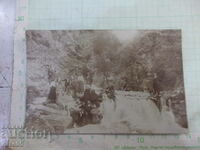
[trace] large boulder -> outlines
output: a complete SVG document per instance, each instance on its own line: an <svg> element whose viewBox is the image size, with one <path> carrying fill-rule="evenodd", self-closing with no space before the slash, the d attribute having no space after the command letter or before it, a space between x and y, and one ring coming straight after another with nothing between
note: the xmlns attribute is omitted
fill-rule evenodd
<svg viewBox="0 0 200 150"><path fill-rule="evenodd" d="M29 106L29 114L26 119L26 122L25 127L28 129L42 131L49 131L53 133L58 133L60 134L64 132L65 130L66 129L71 127L73 121L69 113L65 110L60 110L60 106L59 106L55 104L49 104L46 106L40 104L38 105L32 104L30 105Z"/></svg>

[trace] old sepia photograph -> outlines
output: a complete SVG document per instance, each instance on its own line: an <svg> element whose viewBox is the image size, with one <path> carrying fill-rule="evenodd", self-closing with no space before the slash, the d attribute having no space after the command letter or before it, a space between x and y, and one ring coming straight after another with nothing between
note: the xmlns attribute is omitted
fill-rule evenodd
<svg viewBox="0 0 200 150"><path fill-rule="evenodd" d="M26 110L25 129L41 131L48 131L54 134L82 133L95 134L176 134L188 132L188 127L186 109L186 102L184 88L183 68L182 55L182 41L181 30L168 30L30 30L26 31L27 55L27 79Z"/></svg>

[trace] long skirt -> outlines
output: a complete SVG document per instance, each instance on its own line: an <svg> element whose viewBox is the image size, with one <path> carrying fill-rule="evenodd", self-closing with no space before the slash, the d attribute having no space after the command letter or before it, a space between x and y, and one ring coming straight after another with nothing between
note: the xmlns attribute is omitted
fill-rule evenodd
<svg viewBox="0 0 200 150"><path fill-rule="evenodd" d="M56 87L52 86L50 89L49 96L48 94L48 99L50 103L56 103L57 96L56 95Z"/></svg>

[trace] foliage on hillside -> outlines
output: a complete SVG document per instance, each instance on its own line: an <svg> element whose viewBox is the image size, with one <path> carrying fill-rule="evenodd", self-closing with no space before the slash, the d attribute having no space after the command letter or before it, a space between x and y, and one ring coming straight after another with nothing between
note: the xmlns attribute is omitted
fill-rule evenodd
<svg viewBox="0 0 200 150"><path fill-rule="evenodd" d="M181 31L165 30L146 31L144 30L138 31L139 35L125 43L121 42L111 31L87 31L41 31L27 32L28 44L28 52L27 52L29 61L28 63L30 79L34 82L41 82L41 80L47 80L47 66L53 66L54 69L59 77L64 79L68 76L72 76L75 74L80 74L86 77L89 72L97 85L102 86L111 78L115 81L115 87L118 89L122 89L126 81L127 90L142 91L143 89L143 80L148 78L148 74L157 74L159 83L160 90L172 90L178 87L183 87L183 76L181 54ZM39 71L30 71L33 69ZM38 65L33 65L34 62Z"/></svg>

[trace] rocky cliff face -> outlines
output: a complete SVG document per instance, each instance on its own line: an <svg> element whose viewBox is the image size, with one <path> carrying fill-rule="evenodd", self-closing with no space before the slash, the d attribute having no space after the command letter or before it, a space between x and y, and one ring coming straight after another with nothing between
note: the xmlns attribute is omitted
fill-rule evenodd
<svg viewBox="0 0 200 150"><path fill-rule="evenodd" d="M133 42L131 44L131 49L127 51L134 50L136 55L136 60L144 66L146 71L149 72L156 73L159 80L160 90L170 90L175 89L178 87L183 87L183 71L182 64L181 43L181 31L164 30L156 31L142 31L142 33L140 37ZM146 78L145 76L142 78Z"/></svg>

